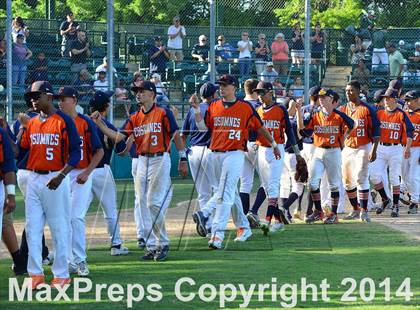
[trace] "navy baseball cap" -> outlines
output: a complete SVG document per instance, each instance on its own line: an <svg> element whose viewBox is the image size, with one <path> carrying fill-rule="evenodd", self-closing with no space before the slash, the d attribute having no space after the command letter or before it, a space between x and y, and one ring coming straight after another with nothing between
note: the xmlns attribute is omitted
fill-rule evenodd
<svg viewBox="0 0 420 310"><path fill-rule="evenodd" d="M411 100L418 99L420 94L418 91L414 90L410 91L409 91L404 95L403 100Z"/></svg>
<svg viewBox="0 0 420 310"><path fill-rule="evenodd" d="M148 90L154 92L155 94L157 93L156 89L155 84L149 81L145 80L141 81L139 86L132 86L130 91L137 92L140 90Z"/></svg>
<svg viewBox="0 0 420 310"><path fill-rule="evenodd" d="M327 96L333 98L334 101L338 101L340 97L339 96L336 92L331 89L320 88L319 93L318 91L318 96Z"/></svg>
<svg viewBox="0 0 420 310"><path fill-rule="evenodd" d="M403 85L402 86L402 81L398 79L394 79L389 82L389 84L388 88L391 88L395 90L399 90L401 89Z"/></svg>
<svg viewBox="0 0 420 310"><path fill-rule="evenodd" d="M65 86L60 88L58 94L54 95L55 100L56 99L66 97L78 98L78 93L76 89L74 88Z"/></svg>
<svg viewBox="0 0 420 310"><path fill-rule="evenodd" d="M204 98L208 98L213 96L218 89L218 86L210 82L205 82L200 88L200 96Z"/></svg>
<svg viewBox="0 0 420 310"><path fill-rule="evenodd" d="M45 81L35 81L31 86L30 91L26 93L27 98L32 99L39 97L40 94L43 94L54 95L53 88L51 84L49 82Z"/></svg>
<svg viewBox="0 0 420 310"><path fill-rule="evenodd" d="M309 96L312 97L317 97L319 92L321 88L318 86L314 86L310 88L309 91Z"/></svg>
<svg viewBox="0 0 420 310"><path fill-rule="evenodd" d="M161 41L162 39L162 37L160 36L155 36L154 39L154 41Z"/></svg>
<svg viewBox="0 0 420 310"><path fill-rule="evenodd" d="M232 85L236 87L239 87L239 85L238 81L236 77L232 75L225 74L220 77L216 83L218 84L227 85Z"/></svg>
<svg viewBox="0 0 420 310"><path fill-rule="evenodd" d="M251 91L253 92L262 93L266 93L273 90L274 89L272 83L268 82L260 81L257 85L257 87Z"/></svg>
<svg viewBox="0 0 420 310"><path fill-rule="evenodd" d="M382 98L385 93L385 89L381 89L377 90L374 94L373 99L374 103L379 103L382 99Z"/></svg>
<svg viewBox="0 0 420 310"><path fill-rule="evenodd" d="M382 96L382 97L397 98L398 98L398 94L396 90L389 88L388 88Z"/></svg>
<svg viewBox="0 0 420 310"><path fill-rule="evenodd" d="M113 96L114 92L112 91L96 91L94 95L90 100L89 102L89 106L94 110L99 110L103 108L104 106L110 102L110 98Z"/></svg>

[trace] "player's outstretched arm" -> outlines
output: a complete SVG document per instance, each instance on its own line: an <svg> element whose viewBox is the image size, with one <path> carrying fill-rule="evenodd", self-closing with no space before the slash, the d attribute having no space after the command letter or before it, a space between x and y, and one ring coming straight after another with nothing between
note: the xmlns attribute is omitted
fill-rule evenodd
<svg viewBox="0 0 420 310"><path fill-rule="evenodd" d="M97 110L95 112L90 115L92 116L90 116L93 121L103 133L111 139L116 143L121 142L119 141L125 140L126 137L123 134L108 127L102 119L100 114Z"/></svg>
<svg viewBox="0 0 420 310"><path fill-rule="evenodd" d="M187 177L188 173L188 169L187 160L186 154L184 141L183 141L179 131L176 131L173 136L173 139L176 147L179 153L180 158L178 166L179 175L183 177L183 178Z"/></svg>
<svg viewBox="0 0 420 310"><path fill-rule="evenodd" d="M189 100L190 104L194 111L195 119L195 120L197 127L200 131L204 131L207 130L204 120L201 114L200 107L200 102L198 96L195 94L193 94L190 98Z"/></svg>

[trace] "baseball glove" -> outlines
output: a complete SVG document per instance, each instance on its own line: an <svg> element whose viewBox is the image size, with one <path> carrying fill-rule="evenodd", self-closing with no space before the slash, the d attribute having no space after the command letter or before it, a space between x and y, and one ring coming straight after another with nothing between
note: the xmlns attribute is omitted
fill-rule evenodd
<svg viewBox="0 0 420 310"><path fill-rule="evenodd" d="M307 165L304 159L300 156L296 156L297 163L296 164L296 168L295 179L297 182L301 182L303 183L307 182L308 178L308 170Z"/></svg>

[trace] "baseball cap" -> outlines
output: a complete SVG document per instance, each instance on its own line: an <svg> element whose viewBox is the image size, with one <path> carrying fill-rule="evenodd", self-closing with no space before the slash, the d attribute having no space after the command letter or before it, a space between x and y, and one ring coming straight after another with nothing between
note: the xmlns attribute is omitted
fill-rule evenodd
<svg viewBox="0 0 420 310"><path fill-rule="evenodd" d="M274 67L273 62L267 62L266 65L267 67L271 67L269 66L273 67L273 65Z"/></svg>
<svg viewBox="0 0 420 310"><path fill-rule="evenodd" d="M389 88L388 88L382 96L382 97L397 98L398 98L398 94L396 90Z"/></svg>
<svg viewBox="0 0 420 310"><path fill-rule="evenodd" d="M67 97L78 98L78 94L77 90L71 87L64 86L66 87L60 87L58 94L54 95L55 100L56 99L64 97Z"/></svg>
<svg viewBox="0 0 420 310"><path fill-rule="evenodd" d="M161 41L162 39L162 37L160 36L155 36L154 39L156 41Z"/></svg>
<svg viewBox="0 0 420 310"><path fill-rule="evenodd" d="M385 93L385 89L381 89L377 90L374 94L373 99L374 103L379 103L382 99L382 98Z"/></svg>
<svg viewBox="0 0 420 310"><path fill-rule="evenodd" d="M110 102L110 98L113 96L114 92L112 91L96 91L92 98L91 98L89 102L89 106L93 108L93 110L100 110L106 104Z"/></svg>
<svg viewBox="0 0 420 310"><path fill-rule="evenodd" d="M218 90L218 86L213 84L210 82L205 82L200 88L200 96L204 98L208 98L214 95L214 93Z"/></svg>
<svg viewBox="0 0 420 310"><path fill-rule="evenodd" d="M389 82L389 84L388 88L391 89L397 90L397 91L401 89L403 85L402 86L402 81L398 79L394 79Z"/></svg>
<svg viewBox="0 0 420 310"><path fill-rule="evenodd" d="M412 91L409 91L404 95L403 100L409 100L418 99L420 97L420 93L419 92L415 90L410 90Z"/></svg>
<svg viewBox="0 0 420 310"><path fill-rule="evenodd" d="M235 87L239 87L238 80L232 75L225 74L220 77L216 83L218 84L229 85L234 85Z"/></svg>
<svg viewBox="0 0 420 310"><path fill-rule="evenodd" d="M53 89L50 83L46 81L35 81L31 86L30 91L26 93L27 98L32 99L39 95L40 94L45 94L54 95Z"/></svg>
<svg viewBox="0 0 420 310"><path fill-rule="evenodd" d="M273 91L273 87L272 83L268 82L260 81L257 85L257 87L251 91L261 93L266 93L270 91Z"/></svg>
<svg viewBox="0 0 420 310"><path fill-rule="evenodd" d="M405 41L404 40L400 40L399 43L399 45L404 45L405 43Z"/></svg>
<svg viewBox="0 0 420 310"><path fill-rule="evenodd" d="M16 37L19 38L24 38L25 37L24 34L20 33L19 34L18 33Z"/></svg>
<svg viewBox="0 0 420 310"><path fill-rule="evenodd" d="M108 73L104 70L102 70L98 72L99 76L101 74L105 75Z"/></svg>
<svg viewBox="0 0 420 310"><path fill-rule="evenodd" d="M333 90L329 89L321 88L320 89L318 92L318 96L326 96L334 98L334 97L336 94Z"/></svg>
<svg viewBox="0 0 420 310"><path fill-rule="evenodd" d="M139 86L133 86L131 87L131 91L136 92L139 90L148 90L154 92L156 95L156 89L155 85L151 82L146 80L142 80L144 81L141 81Z"/></svg>
<svg viewBox="0 0 420 310"><path fill-rule="evenodd" d="M318 94L321 88L318 86L314 86L310 88L309 91L309 95L310 97L314 97L318 96Z"/></svg>

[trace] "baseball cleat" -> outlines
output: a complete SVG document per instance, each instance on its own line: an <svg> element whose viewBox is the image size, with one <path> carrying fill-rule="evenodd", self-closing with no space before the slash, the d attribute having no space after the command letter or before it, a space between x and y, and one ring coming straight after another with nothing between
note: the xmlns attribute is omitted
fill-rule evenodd
<svg viewBox="0 0 420 310"><path fill-rule="evenodd" d="M54 261L54 252L49 252L48 256L44 259L43 258L42 264L45 265L52 265Z"/></svg>
<svg viewBox="0 0 420 310"><path fill-rule="evenodd" d="M69 263L68 265L68 269L70 274L76 274L78 271L78 266L74 263Z"/></svg>
<svg viewBox="0 0 420 310"><path fill-rule="evenodd" d="M279 213L281 221L285 224L285 225L290 224L289 221L288 217L287 216L287 210L282 207L279 207Z"/></svg>
<svg viewBox="0 0 420 310"><path fill-rule="evenodd" d="M129 249L121 245L117 246L119 247L112 247L111 250L111 256L129 255Z"/></svg>
<svg viewBox="0 0 420 310"><path fill-rule="evenodd" d="M155 255L154 258L155 261L162 261L166 260L169 251L169 247L170 246L166 245L157 250Z"/></svg>
<svg viewBox="0 0 420 310"><path fill-rule="evenodd" d="M250 227L253 228L258 228L259 226L260 221L258 215L253 213L254 212L249 211L246 216L250 224Z"/></svg>
<svg viewBox="0 0 420 310"><path fill-rule="evenodd" d="M337 224L339 223L338 216L336 214L332 213L330 213L325 219L323 222L325 224Z"/></svg>
<svg viewBox="0 0 420 310"><path fill-rule="evenodd" d="M37 290L39 285L45 284L45 279L44 275L32 275L30 276L31 280L31 289L33 290Z"/></svg>
<svg viewBox="0 0 420 310"><path fill-rule="evenodd" d="M299 220L301 220L301 211L297 209L296 209L293 214L293 218Z"/></svg>
<svg viewBox="0 0 420 310"><path fill-rule="evenodd" d="M144 238L140 238L137 240L137 244L138 248L143 249L146 247L146 242Z"/></svg>
<svg viewBox="0 0 420 310"><path fill-rule="evenodd" d="M206 237L207 233L207 230L205 225L207 220L204 216L201 210L196 212L194 212L192 216L194 223L196 223L196 230L199 236L204 237Z"/></svg>
<svg viewBox="0 0 420 310"><path fill-rule="evenodd" d="M398 206L394 206L392 209L391 213L391 217L399 217L399 208Z"/></svg>
<svg viewBox="0 0 420 310"><path fill-rule="evenodd" d="M355 220L360 218L361 216L361 211L359 210L352 210L352 211L342 219L347 220Z"/></svg>
<svg viewBox="0 0 420 310"><path fill-rule="evenodd" d="M275 223L270 226L269 231L272 233L283 230L284 228L284 224L276 221Z"/></svg>
<svg viewBox="0 0 420 310"><path fill-rule="evenodd" d="M238 229L237 230L237 235L235 239L234 238L234 242L244 242L248 240L252 235L252 232L250 228L240 228Z"/></svg>
<svg viewBox="0 0 420 310"><path fill-rule="evenodd" d="M71 282L71 278L56 278L54 277L52 281L50 286L53 288L59 288L57 287L63 288L66 284L70 284Z"/></svg>
<svg viewBox="0 0 420 310"><path fill-rule="evenodd" d="M22 275L27 274L27 266L24 264L12 264L12 269L16 277Z"/></svg>
<svg viewBox="0 0 420 310"><path fill-rule="evenodd" d="M408 214L417 214L418 212L418 204L414 203L412 203L409 207Z"/></svg>
<svg viewBox="0 0 420 310"><path fill-rule="evenodd" d="M87 262L85 261L83 261L79 263L78 266L77 274L80 276L88 276L90 272L89 271L87 264Z"/></svg>
<svg viewBox="0 0 420 310"><path fill-rule="evenodd" d="M400 201L405 205L410 205L410 200L411 198L409 193L407 192L401 192L400 195Z"/></svg>
<svg viewBox="0 0 420 310"><path fill-rule="evenodd" d="M371 220L368 214L368 211L366 210L362 210L360 213L360 220L363 222L371 222Z"/></svg>
<svg viewBox="0 0 420 310"><path fill-rule="evenodd" d="M381 214L391 203L390 199L386 199L388 200L383 201L381 206L379 206L376 210L376 214Z"/></svg>
<svg viewBox="0 0 420 310"><path fill-rule="evenodd" d="M143 260L154 260L154 258L157 252L157 250L153 249L149 250L146 250L145 254L140 258Z"/></svg>
<svg viewBox="0 0 420 310"><path fill-rule="evenodd" d="M260 229L262 230L263 234L263 235L267 236L269 231L270 226L270 222L266 220L261 220L260 223Z"/></svg>
<svg viewBox="0 0 420 310"><path fill-rule="evenodd" d="M324 215L323 211L318 211L320 210L315 209L311 215L307 216L306 220L304 221L308 224L311 224L316 222L317 221L322 221L324 217Z"/></svg>
<svg viewBox="0 0 420 310"><path fill-rule="evenodd" d="M209 242L208 243L208 247L211 249L215 249L215 250L223 248L222 247L222 240L216 236L212 236Z"/></svg>

